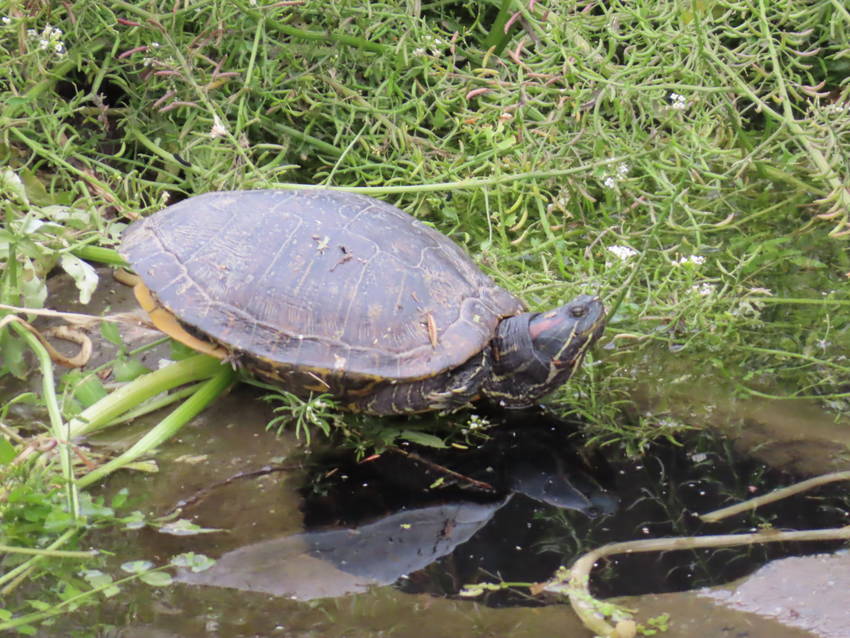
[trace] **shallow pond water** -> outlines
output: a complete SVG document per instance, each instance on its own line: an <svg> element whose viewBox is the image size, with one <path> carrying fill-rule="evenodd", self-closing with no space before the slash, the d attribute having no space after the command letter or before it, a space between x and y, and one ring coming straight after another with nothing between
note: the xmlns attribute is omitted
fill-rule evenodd
<svg viewBox="0 0 850 638"><path fill-rule="evenodd" d="M406 445L406 456L390 452L363 464L334 449L305 454L291 437L277 438L262 429L270 414L253 389L239 387L162 448L157 475L123 472L106 481L105 492L128 486L139 508L162 517L181 507L180 516L220 532L193 536L173 536L150 529L99 534L96 544L115 552L112 569L124 561L145 558L161 562L177 552L194 551L221 559L209 572L177 574L179 583L165 590L136 586L99 607L61 622L63 632L117 631L119 636L426 636L545 635L588 636L563 600L551 595L531 597L525 587L489 592L470 600L458 595L466 583L540 582L581 553L606 542L673 535L749 531L765 523L781 528L836 527L847 523L848 503L839 487L806 494L724 524L702 525L696 514L790 481L791 477L735 452L731 442L708 431L695 434L682 445L658 444L641 460L582 455L573 426L540 412L528 414L527 431L535 435L528 450L517 441L515 418L484 452L438 452ZM592 589L598 596L638 596L686 590L735 580L776 557L830 550L839 545L770 545L741 549L618 556L594 570ZM750 636L805 636L748 614L715 608L714 602L662 597L660 607L631 598L627 605L671 613L682 631L695 613L725 619L727 628L745 617ZM529 467L515 461L527 453L560 487L559 497L543 499ZM511 491L531 485L532 496Z"/></svg>
<svg viewBox="0 0 850 638"><path fill-rule="evenodd" d="M465 599L459 592L469 583L541 582L582 553L607 542L663 536L751 531L763 525L792 529L846 526L850 508L842 485L804 494L720 524L703 525L696 515L794 481L786 470L811 473L841 467L847 427L808 405L744 402L729 403L677 444L657 443L636 461L613 449L592 453L583 448L576 426L541 411L515 413L493 432L493 440L478 451L438 451L409 445L362 463L337 450L317 448L309 454L290 436L277 438L263 429L273 414L254 389L239 386L160 448L158 473L119 472L98 489L105 495L127 487L132 505L149 515L182 517L219 532L192 536L172 536L152 529L100 532L91 542L114 553L102 567L117 576L124 561L146 559L161 564L177 552L194 551L220 559L216 567L201 574L180 573L175 586L159 589L136 584L100 605L63 618L43 636L363 636L559 636L588 637L565 600L549 593L532 597L522 585ZM747 548L618 556L595 568L590 588L599 597L620 597L644 619L663 612L673 614L670 637L734 636L796 638L813 635L748 611L685 590L718 585L744 577L773 558L835 550L837 544L771 545ZM96 437L92 444L121 448L147 426L141 423ZM120 308L123 290L118 286L110 301ZM722 430L718 426L738 422L747 427ZM801 577L799 589L806 592L809 583Z"/></svg>

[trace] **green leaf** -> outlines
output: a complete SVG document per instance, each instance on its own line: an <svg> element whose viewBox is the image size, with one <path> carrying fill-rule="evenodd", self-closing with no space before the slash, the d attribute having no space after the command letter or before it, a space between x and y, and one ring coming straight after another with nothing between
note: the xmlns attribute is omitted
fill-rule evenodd
<svg viewBox="0 0 850 638"><path fill-rule="evenodd" d="M197 352L188 346L172 339L170 351L170 358L175 361L179 361L196 355Z"/></svg>
<svg viewBox="0 0 850 638"><path fill-rule="evenodd" d="M441 449L447 447L444 441L438 437L427 433L408 430L400 432L400 438L421 445Z"/></svg>
<svg viewBox="0 0 850 638"><path fill-rule="evenodd" d="M120 588L113 584L113 579L110 575L95 569L91 569L82 571L83 578L94 588L98 589L102 588L101 593L108 598L120 593Z"/></svg>
<svg viewBox="0 0 850 638"><path fill-rule="evenodd" d="M93 587L98 588L112 583L114 578L98 569L85 569L79 574Z"/></svg>
<svg viewBox="0 0 850 638"><path fill-rule="evenodd" d="M22 340L14 337L10 332L0 333L0 359L4 364L0 371L7 370L19 379L25 378L27 370L26 363L23 356L26 346Z"/></svg>
<svg viewBox="0 0 850 638"><path fill-rule="evenodd" d="M137 510L118 520L124 525L126 529L141 529L147 525L146 519L143 513Z"/></svg>
<svg viewBox="0 0 850 638"><path fill-rule="evenodd" d="M148 572L139 575L139 579L146 584L153 586L169 586L173 581L171 575L163 571L158 571L154 572Z"/></svg>
<svg viewBox="0 0 850 638"><path fill-rule="evenodd" d="M26 193L30 201L36 205L45 205L53 203L51 198L43 184L31 170L25 168L20 171L21 180L26 188Z"/></svg>
<svg viewBox="0 0 850 638"><path fill-rule="evenodd" d="M824 269L828 267L820 260L814 258L802 256L794 256L796 257L791 257L789 261L795 265L805 269Z"/></svg>
<svg viewBox="0 0 850 638"><path fill-rule="evenodd" d="M7 107L20 107L24 106L31 101L32 98L25 95L23 96L14 96L5 98L4 102Z"/></svg>
<svg viewBox="0 0 850 638"><path fill-rule="evenodd" d="M100 325L100 331L103 338L117 346L122 347L124 346L123 341L116 323L109 321L103 321Z"/></svg>
<svg viewBox="0 0 850 638"><path fill-rule="evenodd" d="M126 562L121 565L122 570L129 573L138 574L148 571L154 567L154 564L149 561L139 560L137 561L132 561Z"/></svg>
<svg viewBox="0 0 850 638"><path fill-rule="evenodd" d="M25 204L29 204L25 187L23 182L17 174L9 168L5 168L0 173L0 190L12 194L16 199ZM6 99L7 104L16 98Z"/></svg>
<svg viewBox="0 0 850 638"><path fill-rule="evenodd" d="M35 265L28 259L23 266L23 275L20 282L20 288L24 305L31 308L40 308L44 306L44 302L48 293L46 282L37 274Z"/></svg>
<svg viewBox="0 0 850 638"><path fill-rule="evenodd" d="M60 259L60 266L71 276L79 290L79 297L80 303L85 304L89 302L98 282L98 276L94 268L89 264L73 255L65 253Z"/></svg>
<svg viewBox="0 0 850 638"><path fill-rule="evenodd" d="M100 594L101 593L104 597L109 598L121 593L121 589L116 585L111 585L113 586L108 586L101 590Z"/></svg>
<svg viewBox="0 0 850 638"><path fill-rule="evenodd" d="M73 517L70 513L60 509L58 507L51 510L44 521L44 530L49 532L56 533L61 532L75 525L75 521Z"/></svg>
<svg viewBox="0 0 850 638"><path fill-rule="evenodd" d="M116 380L123 382L131 381L141 376L150 372L150 370L142 364L139 360L130 358L118 358L113 365L113 374Z"/></svg>
<svg viewBox="0 0 850 638"><path fill-rule="evenodd" d="M126 502L130 491L126 488L122 488L114 494L111 500L110 506L114 509L120 509Z"/></svg>
<svg viewBox="0 0 850 638"><path fill-rule="evenodd" d="M104 504L104 500L102 496L94 497L88 492L82 492L80 495L80 513L85 516L94 517L104 519L109 518L113 518L114 514L113 510Z"/></svg>
<svg viewBox="0 0 850 638"><path fill-rule="evenodd" d="M85 407L89 407L108 394L108 393L98 376L92 373L84 373L78 370L73 370L62 376L62 383L73 390L73 396Z"/></svg>
<svg viewBox="0 0 850 638"><path fill-rule="evenodd" d="M0 437L0 465L6 465L17 456L17 451L7 439L6 437Z"/></svg>

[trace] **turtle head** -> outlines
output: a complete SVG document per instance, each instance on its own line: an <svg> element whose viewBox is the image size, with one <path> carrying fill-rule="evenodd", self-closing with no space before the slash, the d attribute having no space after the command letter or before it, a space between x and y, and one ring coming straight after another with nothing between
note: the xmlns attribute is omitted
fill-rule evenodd
<svg viewBox="0 0 850 638"><path fill-rule="evenodd" d="M525 313L502 320L492 343L493 361L491 376L483 383L483 394L505 407L524 407L532 404L567 381L580 364L585 352L601 336L605 323L604 306L596 296L582 295L562 306L544 313Z"/></svg>

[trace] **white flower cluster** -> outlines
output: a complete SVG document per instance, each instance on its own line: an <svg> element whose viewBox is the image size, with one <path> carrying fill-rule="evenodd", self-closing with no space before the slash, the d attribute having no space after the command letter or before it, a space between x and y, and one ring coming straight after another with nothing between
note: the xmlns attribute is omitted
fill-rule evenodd
<svg viewBox="0 0 850 638"><path fill-rule="evenodd" d="M416 48L413 52L415 56L422 56L426 55L430 52L431 56L438 57L442 54L442 48L444 44L443 40L435 36L431 39L430 51L423 47Z"/></svg>
<svg viewBox="0 0 850 638"><path fill-rule="evenodd" d="M485 417L480 416L476 414L472 414L469 418L466 427L468 431L483 430L488 428L493 424Z"/></svg>
<svg viewBox="0 0 850 638"><path fill-rule="evenodd" d="M36 29L28 29L27 34L31 40L37 40L39 49L45 51L49 51L60 57L65 55L67 50L64 42L62 39L63 33L61 29L52 26L47 24L40 34Z"/></svg>
<svg viewBox="0 0 850 638"><path fill-rule="evenodd" d="M680 257L671 261L672 265L677 266L687 264L702 265L705 261L705 257L700 255L693 255L686 257Z"/></svg>
<svg viewBox="0 0 850 638"><path fill-rule="evenodd" d="M700 296L707 296L713 294L715 291L715 285L707 282L702 282L702 283L694 285L690 288Z"/></svg>
<svg viewBox="0 0 850 638"><path fill-rule="evenodd" d="M638 254L638 251L628 246L613 245L607 247L607 250L613 254L618 258L623 261L625 261L634 256Z"/></svg>
<svg viewBox="0 0 850 638"><path fill-rule="evenodd" d="M671 92L668 97L670 103L670 107L674 110L678 110L683 111L687 109L687 102L685 97L675 92Z"/></svg>
<svg viewBox="0 0 850 638"><path fill-rule="evenodd" d="M617 167L615 175L606 176L603 180L603 185L607 188L612 189L616 186L618 182L624 180L630 170L629 164L621 163Z"/></svg>
<svg viewBox="0 0 850 638"><path fill-rule="evenodd" d="M821 110L824 114L837 115L844 115L850 112L850 103L844 102L845 103L837 102L833 102L835 103L828 104L822 107Z"/></svg>

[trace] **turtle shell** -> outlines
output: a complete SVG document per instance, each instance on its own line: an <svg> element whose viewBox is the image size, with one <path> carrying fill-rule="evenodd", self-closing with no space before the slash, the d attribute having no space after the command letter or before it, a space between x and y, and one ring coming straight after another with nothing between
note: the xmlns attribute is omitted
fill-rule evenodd
<svg viewBox="0 0 850 638"><path fill-rule="evenodd" d="M121 250L158 302L192 332L223 346L250 369L280 380L288 371L335 379L335 387L381 381L393 384L434 377L459 366L481 352L493 336L500 319L523 312L523 303L491 281L452 240L393 206L363 195L327 190L260 190L210 193L192 197L131 225L124 234Z"/></svg>

